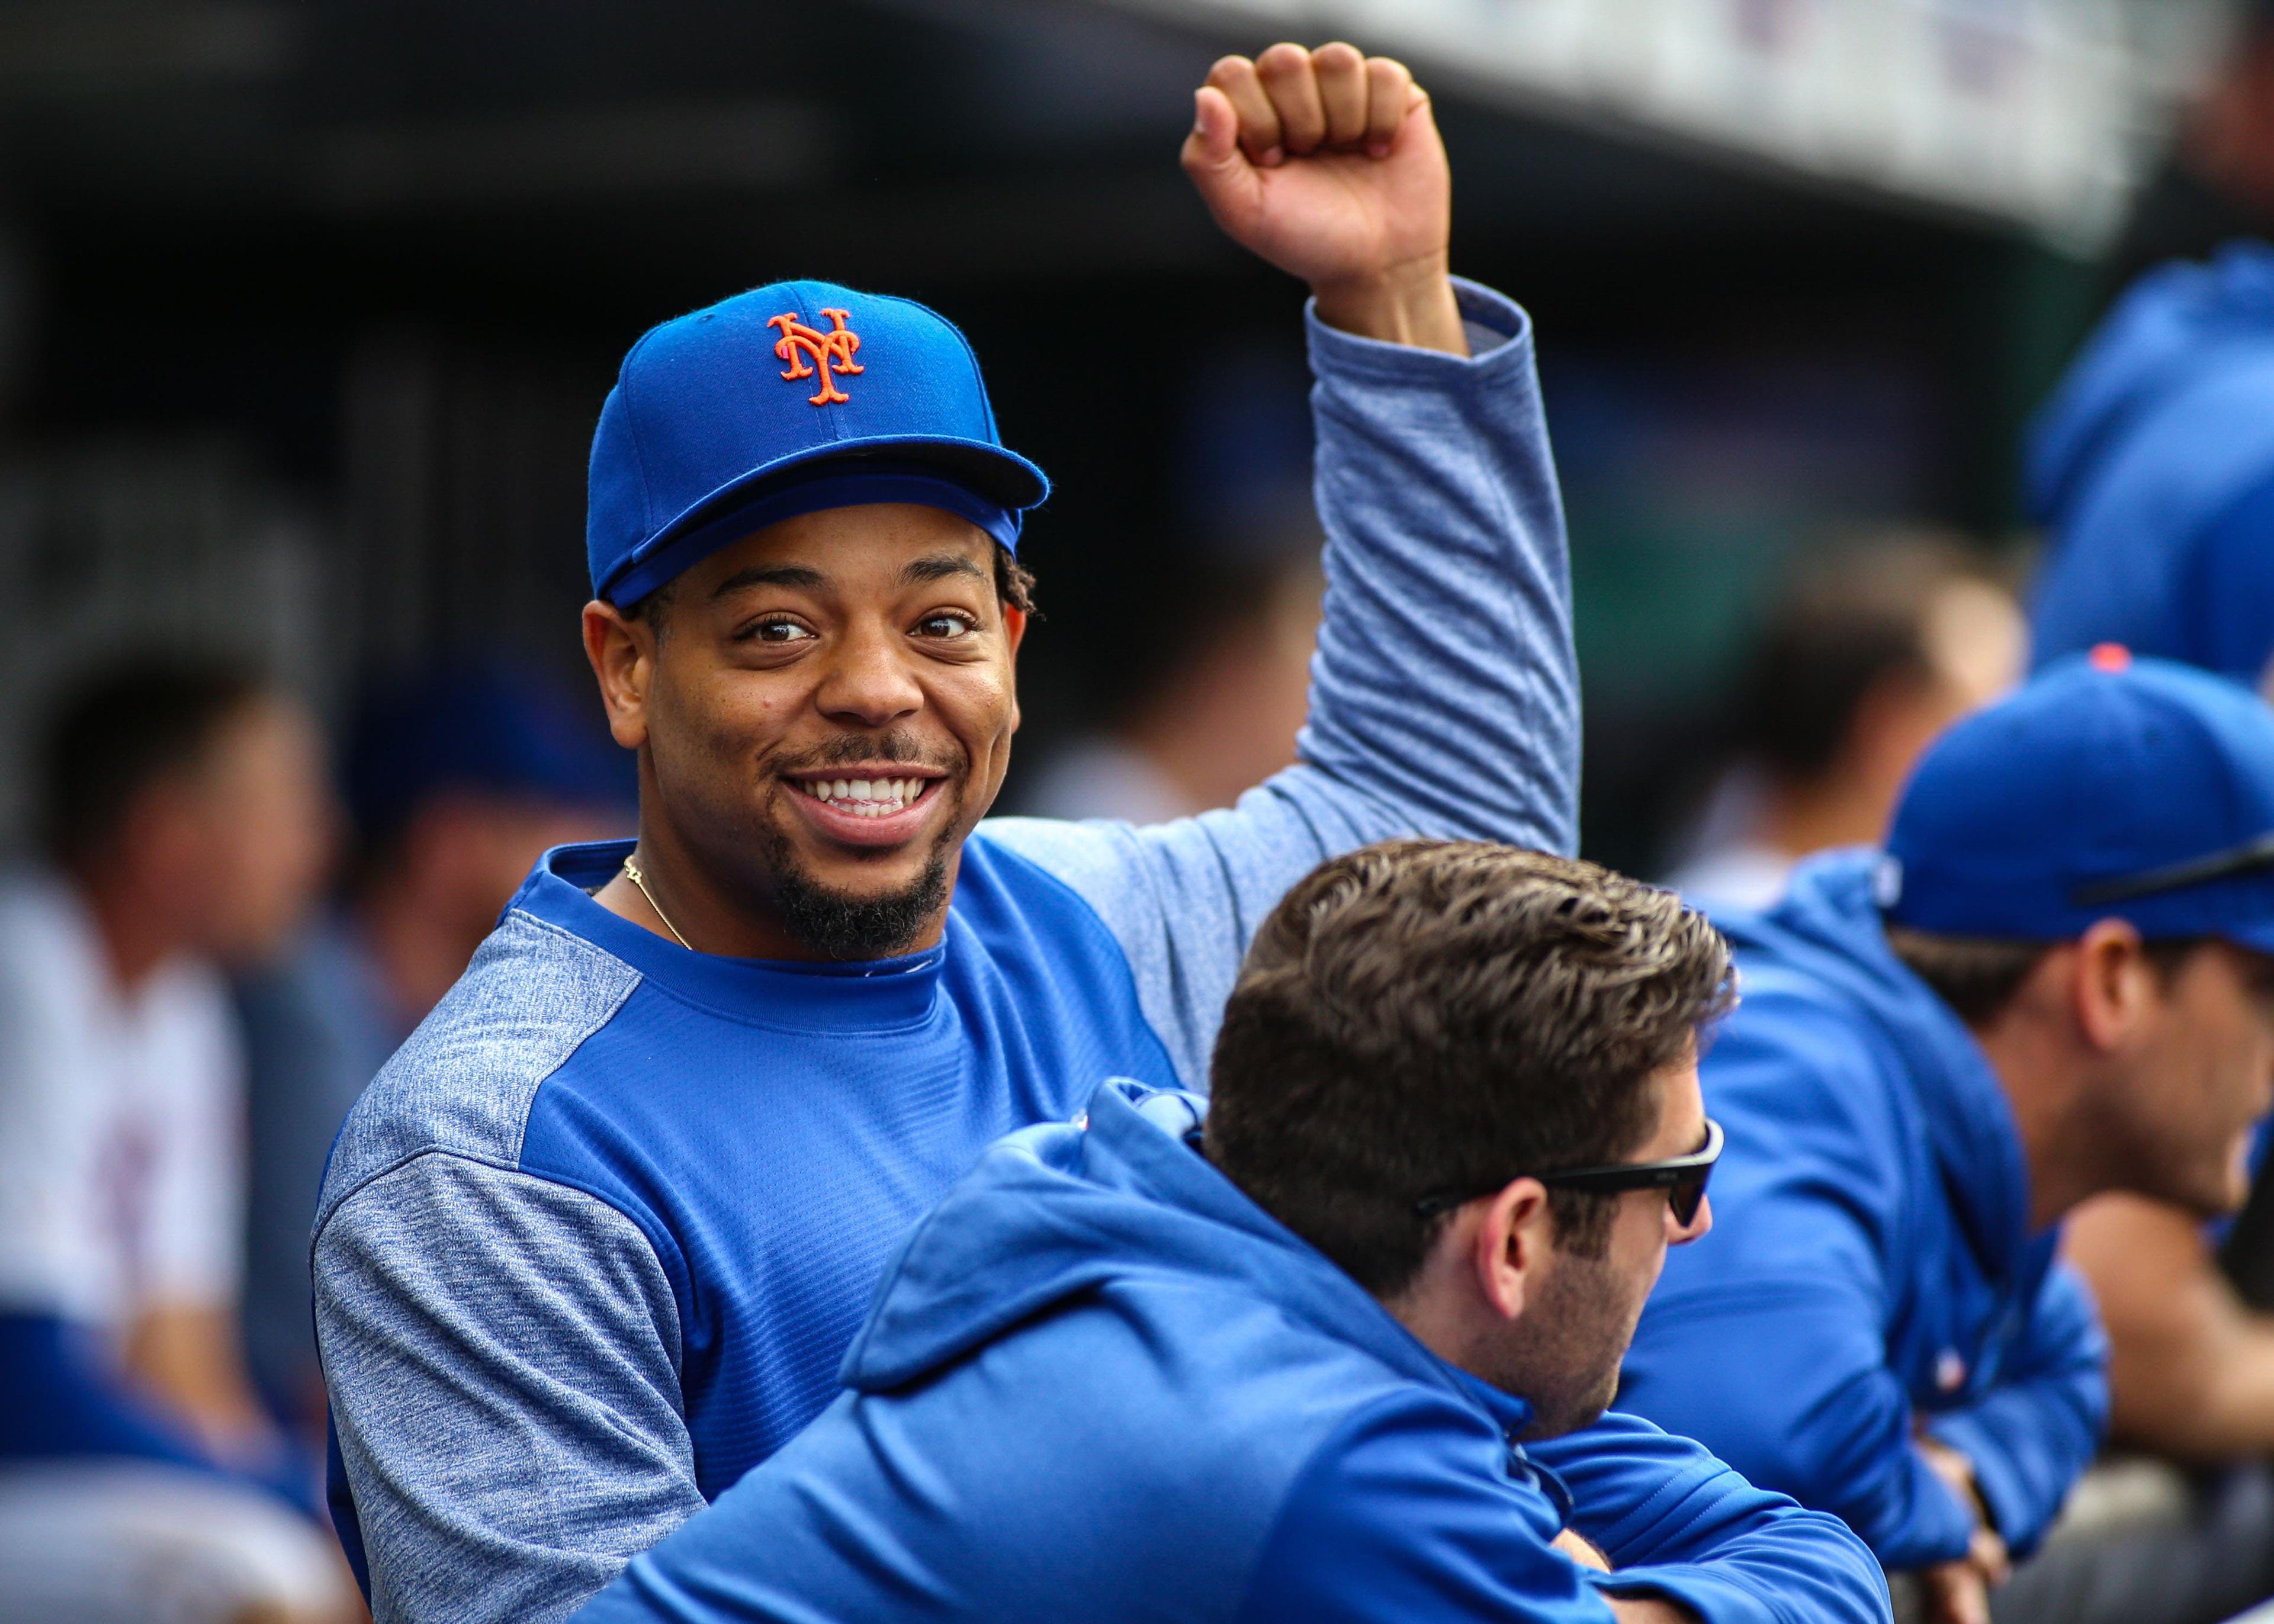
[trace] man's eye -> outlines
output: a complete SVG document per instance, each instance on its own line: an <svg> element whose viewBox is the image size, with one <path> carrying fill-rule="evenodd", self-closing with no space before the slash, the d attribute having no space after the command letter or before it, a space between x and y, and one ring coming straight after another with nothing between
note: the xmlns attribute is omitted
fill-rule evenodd
<svg viewBox="0 0 2274 1624"><path fill-rule="evenodd" d="M919 635L934 639L954 639L971 634L977 629L975 624L962 615L942 613L927 617L918 623L916 629Z"/></svg>
<svg viewBox="0 0 2274 1624"><path fill-rule="evenodd" d="M744 634L748 639L766 643L787 643L811 639L814 635L809 628L793 620L777 618L760 620L753 624Z"/></svg>

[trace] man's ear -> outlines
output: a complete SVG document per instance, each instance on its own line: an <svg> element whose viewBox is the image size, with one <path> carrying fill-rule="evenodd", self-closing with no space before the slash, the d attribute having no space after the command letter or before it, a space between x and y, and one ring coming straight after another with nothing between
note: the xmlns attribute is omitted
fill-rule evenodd
<svg viewBox="0 0 2274 1624"><path fill-rule="evenodd" d="M2054 955L2056 960L2068 956L2069 1001L2081 1032L2090 1047L2105 1053L2123 1048L2153 1014L2164 994L2160 980L2146 955L2139 931L2127 921L2112 919L2097 921L2085 932L2067 955Z"/></svg>
<svg viewBox="0 0 2274 1624"><path fill-rule="evenodd" d="M1002 607L1006 643L1012 667L1013 680L1011 700L1010 731L1015 735L1022 723L1022 715L1018 702L1015 681L1017 657L1028 625L1029 617L1027 612L1005 603Z"/></svg>
<svg viewBox="0 0 2274 1624"><path fill-rule="evenodd" d="M1555 1222L1545 1187L1535 1179L1519 1177L1493 1198L1474 1233L1471 1246L1471 1268L1481 1298L1502 1318L1511 1321L1520 1317L1538 1291L1554 1247Z"/></svg>
<svg viewBox="0 0 2274 1624"><path fill-rule="evenodd" d="M638 749L647 741L647 699L653 679L657 642L651 623L629 619L616 605L597 598L584 605L582 628L588 659L594 672L614 741L625 748Z"/></svg>

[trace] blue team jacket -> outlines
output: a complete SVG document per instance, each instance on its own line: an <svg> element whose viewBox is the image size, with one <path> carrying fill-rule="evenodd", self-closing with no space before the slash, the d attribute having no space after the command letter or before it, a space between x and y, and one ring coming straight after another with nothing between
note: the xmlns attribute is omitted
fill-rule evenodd
<svg viewBox="0 0 2274 1624"><path fill-rule="evenodd" d="M806 1432L623 1575L579 1617L589 1624L881 1619L1028 1624L1156 1620L1602 1620L1602 1588L1670 1595L1713 1622L1884 1619L1885 1585L1868 1553L1839 1522L1753 1488L1694 1445L1622 1417L1553 1445L1516 1446L1529 1408L1436 1359L1347 1276L1249 1201L1196 1151L1197 1100L1116 1081L1096 1091L1084 1124L1033 1127L1000 1141L915 1232L888 1274L843 1369L848 1390ZM1624 1568L1615 1581L1590 1575L1549 1547L1568 1514Z"/></svg>
<svg viewBox="0 0 2274 1624"><path fill-rule="evenodd" d="M2233 244L2208 265L2172 264L2150 274L2124 297L2095 335L2033 428L2028 455L2028 501L2051 546L2033 604L2033 657L2038 665L2107 640L2258 684L2274 649L2274 246Z"/></svg>
<svg viewBox="0 0 2274 1624"><path fill-rule="evenodd" d="M1766 914L1717 920L1736 947L1743 1003L1715 1036L1700 1068L1707 1108L1728 1135L1712 1191L1716 1224L1703 1244L1675 1250L1644 1317L1623 1376L1620 1406L1699 1440L1751 1480L1844 1517L1892 1570L1962 1555L1971 1530L1968 1510L1923 1463L1910 1440L1920 1423L1971 1458L1999 1530L2019 1553L2032 1550L2094 1451L2105 1418L2105 1344L2082 1282L2054 1259L2055 1232L2031 1230L2027 1166L2008 1103L1984 1056L1961 1021L1888 951L1873 894L1874 853L1838 852L1802 866L1783 903Z"/></svg>

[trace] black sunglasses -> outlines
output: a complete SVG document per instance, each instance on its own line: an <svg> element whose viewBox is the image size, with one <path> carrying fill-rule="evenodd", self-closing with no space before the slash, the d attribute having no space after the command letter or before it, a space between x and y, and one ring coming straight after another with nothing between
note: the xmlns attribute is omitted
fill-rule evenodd
<svg viewBox="0 0 2274 1624"><path fill-rule="evenodd" d="M1678 1225L1686 1229L1694 1220L1704 1199L1712 1169L1723 1148L1724 1134L1720 1124L1708 1117L1705 1146L1687 1155L1659 1161L1612 1164L1528 1176L1550 1187L1613 1192L1636 1189L1661 1188L1667 1192L1669 1207ZM1479 1188L1434 1192L1414 1202L1412 1210L1422 1218L1432 1218L1502 1189L1522 1175L1514 1175Z"/></svg>
<svg viewBox="0 0 2274 1624"><path fill-rule="evenodd" d="M2133 875L2074 887L2069 895L2073 906L2089 907L2132 899L2260 870L2274 868L2274 832L2226 850Z"/></svg>

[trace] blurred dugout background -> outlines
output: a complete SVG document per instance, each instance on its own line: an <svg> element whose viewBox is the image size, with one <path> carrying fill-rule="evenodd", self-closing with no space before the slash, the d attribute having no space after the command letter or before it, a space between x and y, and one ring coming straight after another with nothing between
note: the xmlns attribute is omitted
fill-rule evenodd
<svg viewBox="0 0 2274 1624"><path fill-rule="evenodd" d="M1652 870L1709 779L1751 633L1794 556L1887 522L1936 524L1993 548L2014 539L2015 438L2121 267L2156 252L2202 252L2226 224L2188 177L2188 107L2228 59L2233 8L2203 0L861 0L797 7L747 0L0 0L0 839L19 831L22 725L56 679L93 654L159 637L254 650L329 706L366 670L471 652L525 658L581 682L583 464L591 422L621 350L649 323L767 278L808 274L915 294L964 323L984 358L1006 438L1051 471L1059 492L1028 530L1048 619L1026 657L1028 733L1010 793L1032 804L1080 734L1140 713L1210 630L1195 604L1287 600L1254 583L1306 545L1298 289L1219 241L1174 165L1194 86L1220 51L1339 36L1409 58L1436 94L1456 171L1456 265L1533 309L1572 522L1590 736L1585 816L1591 855Z"/></svg>

